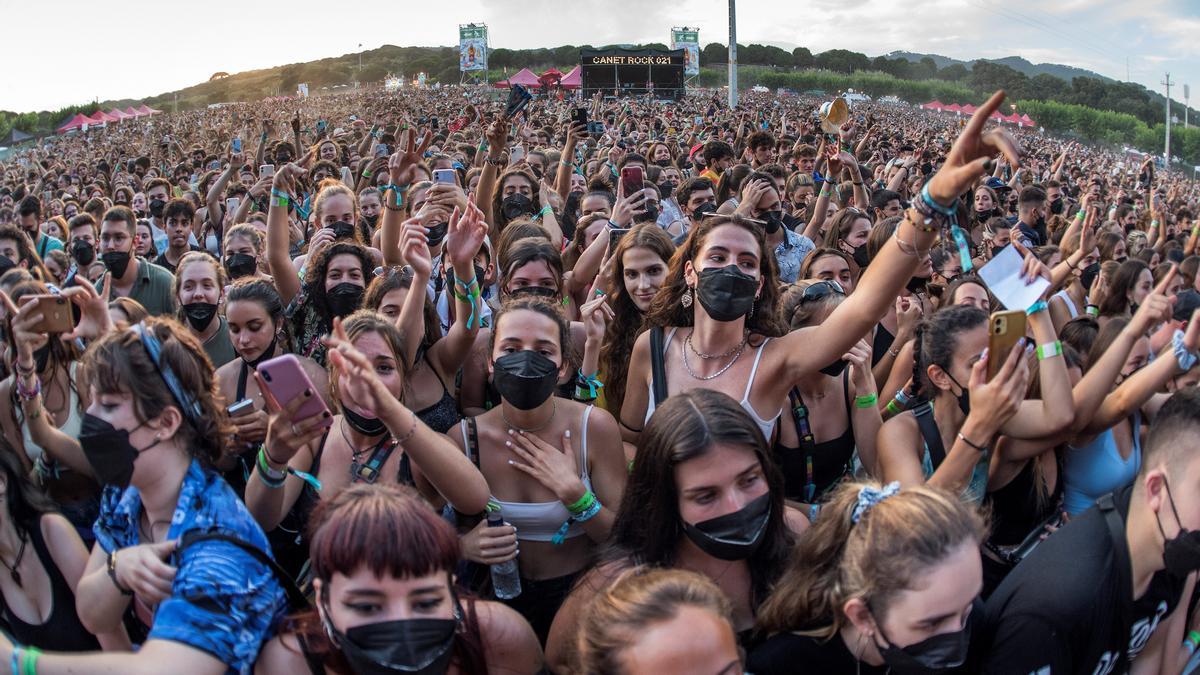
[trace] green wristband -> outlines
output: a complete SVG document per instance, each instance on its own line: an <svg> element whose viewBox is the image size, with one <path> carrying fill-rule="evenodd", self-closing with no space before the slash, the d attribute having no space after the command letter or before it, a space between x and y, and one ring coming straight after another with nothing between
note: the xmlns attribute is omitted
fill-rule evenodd
<svg viewBox="0 0 1200 675"><path fill-rule="evenodd" d="M574 503L566 507L569 512L576 515L588 509L595 500L595 494L589 489L581 498Z"/></svg>
<svg viewBox="0 0 1200 675"><path fill-rule="evenodd" d="M867 409L876 406L878 402L877 394L873 393L872 394L856 397L854 402L856 407L860 409Z"/></svg>

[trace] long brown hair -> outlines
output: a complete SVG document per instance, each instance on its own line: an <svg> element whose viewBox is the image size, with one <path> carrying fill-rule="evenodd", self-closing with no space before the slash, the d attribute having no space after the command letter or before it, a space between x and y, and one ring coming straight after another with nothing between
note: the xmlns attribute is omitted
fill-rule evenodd
<svg viewBox="0 0 1200 675"><path fill-rule="evenodd" d="M627 380L629 362L637 336L641 331L644 316L628 293L624 281L624 254L629 250L640 247L649 250L661 258L666 265L676 250L668 234L654 223L643 223L636 226L622 238L612 254L614 263L611 286L608 290L609 302L616 317L608 323L601 349L600 369L604 377L604 392L607 409L618 416L623 402Z"/></svg>
<svg viewBox="0 0 1200 675"><path fill-rule="evenodd" d="M684 277L684 264L691 260L694 265L710 233L717 227L728 225L739 227L753 234L759 245L759 270L762 281L762 288L755 311L747 317L745 325L751 332L770 337L776 337L787 333L776 317L776 309L779 292L779 275L774 253L767 245L763 227L754 222L736 215L728 216L709 216L702 219L701 223L690 231L684 245L676 250L670 262L667 277L653 301L645 319L645 327L666 326L679 327L694 325L694 309L683 305L682 296L691 291Z"/></svg>
<svg viewBox="0 0 1200 675"><path fill-rule="evenodd" d="M800 540L778 585L757 613L757 627L766 634L795 631L820 638L832 638L847 621L842 609L849 599L860 598L870 606L878 621L883 621L891 601L898 594L911 588L924 571L940 562L966 542L980 543L984 534L984 521L975 509L940 489L927 486L909 487L881 501L862 514L856 524L852 517L862 488L880 489L878 483L844 483L838 488L808 532Z"/></svg>
<svg viewBox="0 0 1200 675"><path fill-rule="evenodd" d="M390 321L373 310L361 309L343 319L343 328L351 344L363 335L373 333L379 335L393 352L402 382L407 382L410 362L404 352L404 339L398 328ZM330 398L336 403L339 412L342 408L338 384L340 375L334 359L328 359L329 387ZM404 394L403 387L399 399L403 404Z"/></svg>

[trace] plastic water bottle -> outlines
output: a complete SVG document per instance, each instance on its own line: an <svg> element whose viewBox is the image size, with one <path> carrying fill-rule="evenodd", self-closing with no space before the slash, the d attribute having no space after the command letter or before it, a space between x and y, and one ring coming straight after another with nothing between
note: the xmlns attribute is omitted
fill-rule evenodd
<svg viewBox="0 0 1200 675"><path fill-rule="evenodd" d="M517 559L513 559L505 562L491 565L491 576L495 595L497 599L506 600L518 597L522 591ZM504 525L503 516L498 505L489 504L487 516L487 527L496 527Z"/></svg>

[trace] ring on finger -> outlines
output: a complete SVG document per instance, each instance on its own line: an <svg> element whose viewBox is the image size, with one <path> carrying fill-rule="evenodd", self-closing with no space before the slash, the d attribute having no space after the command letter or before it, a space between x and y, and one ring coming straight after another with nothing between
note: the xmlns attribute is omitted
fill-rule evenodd
<svg viewBox="0 0 1200 675"><path fill-rule="evenodd" d="M295 423L290 424L290 429L293 436L298 436L301 434L300 433Z"/></svg>

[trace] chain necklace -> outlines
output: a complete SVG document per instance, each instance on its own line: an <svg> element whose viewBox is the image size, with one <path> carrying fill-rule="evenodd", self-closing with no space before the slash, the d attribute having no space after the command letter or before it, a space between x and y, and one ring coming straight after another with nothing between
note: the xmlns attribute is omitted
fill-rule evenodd
<svg viewBox="0 0 1200 675"><path fill-rule="evenodd" d="M689 375L695 379L705 381L712 380L723 374L733 366L738 360L743 352L748 340L744 338L733 355L729 362L712 375L704 376L698 375L692 368L688 360L687 354L687 350L683 350L683 363L685 368Z"/></svg>
<svg viewBox="0 0 1200 675"><path fill-rule="evenodd" d="M743 348L748 339L749 331L745 331L742 341L734 346L724 353L720 354L710 354L702 353L695 349L692 340L694 330L688 334L685 340L687 347L695 354L701 358L706 360L721 359L726 358Z"/></svg>
<svg viewBox="0 0 1200 675"><path fill-rule="evenodd" d="M536 427L523 428L511 422L504 413L502 405L500 412L502 419L508 427L526 433L535 433L548 427L554 419L556 414L557 404L556 400L552 398L552 414L544 423Z"/></svg>
<svg viewBox="0 0 1200 675"><path fill-rule="evenodd" d="M22 587L22 581L20 573L18 569L23 557L28 539L28 535L19 533L20 545L15 560L11 566L0 557L0 564L9 570L12 578L18 587Z"/></svg>

